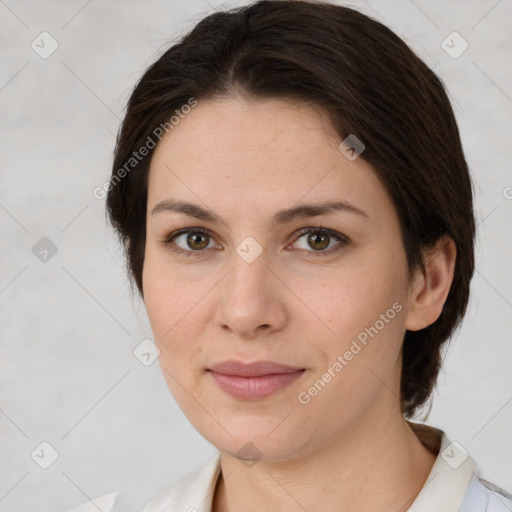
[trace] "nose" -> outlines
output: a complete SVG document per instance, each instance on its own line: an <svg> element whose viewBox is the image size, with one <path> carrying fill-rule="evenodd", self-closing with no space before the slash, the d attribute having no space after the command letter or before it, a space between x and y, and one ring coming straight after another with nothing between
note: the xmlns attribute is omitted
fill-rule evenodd
<svg viewBox="0 0 512 512"><path fill-rule="evenodd" d="M224 331L230 331L239 338L250 339L256 338L264 333L268 334L283 329L288 319L288 313L286 305L286 293L282 280L275 276L279 271L272 268L264 250L253 262L247 261L237 253L233 253L231 270L226 277L224 285L220 289L219 303L215 315L215 321Z"/></svg>

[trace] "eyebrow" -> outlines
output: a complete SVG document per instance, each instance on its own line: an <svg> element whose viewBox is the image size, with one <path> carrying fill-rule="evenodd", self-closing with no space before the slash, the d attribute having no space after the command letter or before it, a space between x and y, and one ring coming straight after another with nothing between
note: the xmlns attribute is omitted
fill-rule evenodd
<svg viewBox="0 0 512 512"><path fill-rule="evenodd" d="M350 213L366 219L370 219L369 215L364 211L347 201L329 201L321 203L311 203L280 210L273 215L271 219L271 226L288 223L296 219L305 218L340 212ZM178 213L212 223L217 223L224 222L221 217L211 210L196 204L188 202L168 199L160 202L152 209L151 215L163 212L173 212Z"/></svg>

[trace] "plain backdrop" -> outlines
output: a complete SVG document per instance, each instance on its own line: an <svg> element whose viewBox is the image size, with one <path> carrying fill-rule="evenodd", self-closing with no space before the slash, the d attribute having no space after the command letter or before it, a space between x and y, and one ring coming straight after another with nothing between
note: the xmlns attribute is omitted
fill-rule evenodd
<svg viewBox="0 0 512 512"><path fill-rule="evenodd" d="M105 202L94 197L92 191L109 179L115 137L130 91L147 66L200 19L213 11L247 3L211 0L91 1L0 0L1 67L0 72L0 238L0 512L69 511L88 499L119 490L119 511L140 512L150 497L181 476L207 462L217 451L190 426L166 387L157 361L146 367L132 352L144 339L152 337L142 303L130 294L122 253L105 218ZM478 229L477 264L469 310L463 326L450 345L427 423L441 428L475 457L485 478L512 491L512 342L511 240L512 200L511 142L512 124L512 1L374 0L347 3L385 23L402 37L445 81L455 110L475 186Z"/></svg>

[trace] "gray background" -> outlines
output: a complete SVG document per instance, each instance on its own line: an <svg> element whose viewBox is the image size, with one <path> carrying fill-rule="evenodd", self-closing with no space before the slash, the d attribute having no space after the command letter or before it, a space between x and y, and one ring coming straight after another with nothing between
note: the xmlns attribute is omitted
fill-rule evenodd
<svg viewBox="0 0 512 512"><path fill-rule="evenodd" d="M91 191L109 178L115 135L130 91L146 67L201 18L219 8L248 3L210 0L140 1L48 1L0 0L1 67L0 74L0 227L1 245L0 258L0 511L67 511L92 498L120 489L119 510L139 512L150 497L172 481L209 460L216 450L191 427L168 391L157 362L146 368L133 354L134 347L151 334L141 300L130 295L121 252L105 220L104 201L95 199ZM350 4L390 26L445 80L456 112L466 153L475 180L478 227L477 270L472 286L473 296L465 323L450 346L428 423L442 428L477 460L485 477L512 491L512 380L511 376L512 274L510 269L512 202L511 143L512 125L511 0L447 1L398 0L358 2ZM470 44L458 59L448 55L440 45L455 30ZM45 30L58 42L58 49L45 60L30 46ZM49 238L58 250L43 263L31 250L42 237ZM39 467L52 453L38 445L45 440L59 455L47 470ZM463 41L451 39L452 52L460 51Z"/></svg>

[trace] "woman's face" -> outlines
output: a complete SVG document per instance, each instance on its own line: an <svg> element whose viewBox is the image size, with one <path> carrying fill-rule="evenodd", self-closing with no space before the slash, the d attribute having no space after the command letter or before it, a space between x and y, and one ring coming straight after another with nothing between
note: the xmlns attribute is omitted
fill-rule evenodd
<svg viewBox="0 0 512 512"><path fill-rule="evenodd" d="M169 388L189 420L202 435L223 452L267 460L287 460L329 447L333 437L346 438L364 422L377 421L399 411L400 350L408 315L407 263L402 243L398 216L386 191L369 164L345 148L316 108L280 100L228 100L201 101L157 146L151 162L148 189L147 234L143 280L144 299L155 340L161 352L159 360ZM247 364L268 360L298 371L274 377L234 377L236 370L223 369L227 377L211 371L214 366L229 360ZM265 365L254 373L282 373ZM176 212L175 202L193 204ZM338 203L338 207L326 208L326 203ZM211 217L199 215L205 209Z"/></svg>

